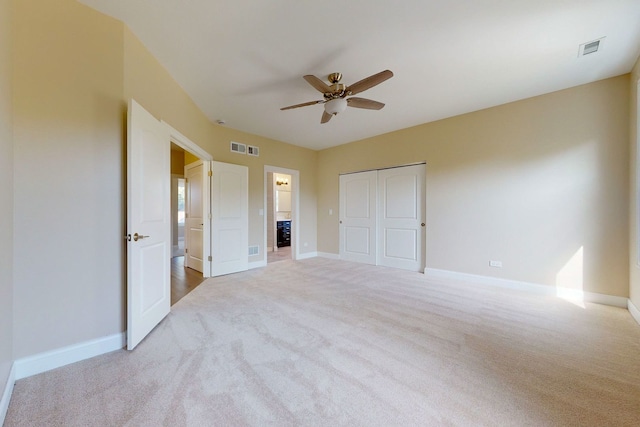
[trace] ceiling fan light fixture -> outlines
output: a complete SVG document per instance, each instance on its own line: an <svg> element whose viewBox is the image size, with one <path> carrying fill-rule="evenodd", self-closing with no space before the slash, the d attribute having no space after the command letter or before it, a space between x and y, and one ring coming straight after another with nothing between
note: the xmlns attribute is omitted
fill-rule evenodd
<svg viewBox="0 0 640 427"><path fill-rule="evenodd" d="M342 112L346 109L347 105L346 99L342 98L337 98L329 101L324 104L325 111L329 114L336 115Z"/></svg>

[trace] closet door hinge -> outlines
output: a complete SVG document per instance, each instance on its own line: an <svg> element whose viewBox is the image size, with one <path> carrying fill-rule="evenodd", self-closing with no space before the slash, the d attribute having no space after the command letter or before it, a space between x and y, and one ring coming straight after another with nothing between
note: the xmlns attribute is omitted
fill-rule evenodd
<svg viewBox="0 0 640 427"><path fill-rule="evenodd" d="M208 172L208 176L211 177L213 174L212 170L209 170Z"/></svg>
<svg viewBox="0 0 640 427"><path fill-rule="evenodd" d="M212 256L208 256L208 261L212 261Z"/></svg>

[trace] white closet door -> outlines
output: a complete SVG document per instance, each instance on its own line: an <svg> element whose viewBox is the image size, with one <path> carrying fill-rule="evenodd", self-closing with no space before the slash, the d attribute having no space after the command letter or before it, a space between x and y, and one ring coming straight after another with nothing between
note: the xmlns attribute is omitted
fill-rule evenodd
<svg viewBox="0 0 640 427"><path fill-rule="evenodd" d="M423 262L424 216L424 199L425 165L409 166L382 170L378 171L378 187L379 212L377 261L380 265L421 272L424 268Z"/></svg>
<svg viewBox="0 0 640 427"><path fill-rule="evenodd" d="M339 227L340 239L340 259L376 265L376 187L377 171L370 171L340 176L340 223Z"/></svg>

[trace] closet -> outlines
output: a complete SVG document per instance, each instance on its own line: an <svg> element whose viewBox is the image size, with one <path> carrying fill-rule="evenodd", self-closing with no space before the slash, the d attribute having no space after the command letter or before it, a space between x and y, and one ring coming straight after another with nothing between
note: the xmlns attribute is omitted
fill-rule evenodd
<svg viewBox="0 0 640 427"><path fill-rule="evenodd" d="M425 266L424 254L425 250L425 164L412 165L340 175L340 259L417 271L423 271Z"/></svg>

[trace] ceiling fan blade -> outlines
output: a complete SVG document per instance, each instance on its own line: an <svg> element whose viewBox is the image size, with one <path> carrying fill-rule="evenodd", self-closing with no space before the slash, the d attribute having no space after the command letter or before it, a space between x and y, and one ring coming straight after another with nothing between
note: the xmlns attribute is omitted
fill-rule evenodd
<svg viewBox="0 0 640 427"><path fill-rule="evenodd" d="M386 70L368 77L357 82L351 85L347 88L347 92L353 95L364 91L379 84L392 77L393 77L393 73L389 70Z"/></svg>
<svg viewBox="0 0 640 427"><path fill-rule="evenodd" d="M321 120L321 124L327 123L332 117L333 115L328 113L325 111L323 111L323 114Z"/></svg>
<svg viewBox="0 0 640 427"><path fill-rule="evenodd" d="M302 77L312 86L317 90L322 93L329 93L331 92L331 88L325 83L320 79L313 75L306 75Z"/></svg>
<svg viewBox="0 0 640 427"><path fill-rule="evenodd" d="M319 100L317 101L312 101L304 103L293 105L281 108L281 110L287 110L301 107L319 104L326 102L323 100Z"/></svg>
<svg viewBox="0 0 640 427"><path fill-rule="evenodd" d="M364 109L379 110L383 108L385 104L380 102L368 99L356 97L352 97L347 99L347 103L349 107L361 108Z"/></svg>

